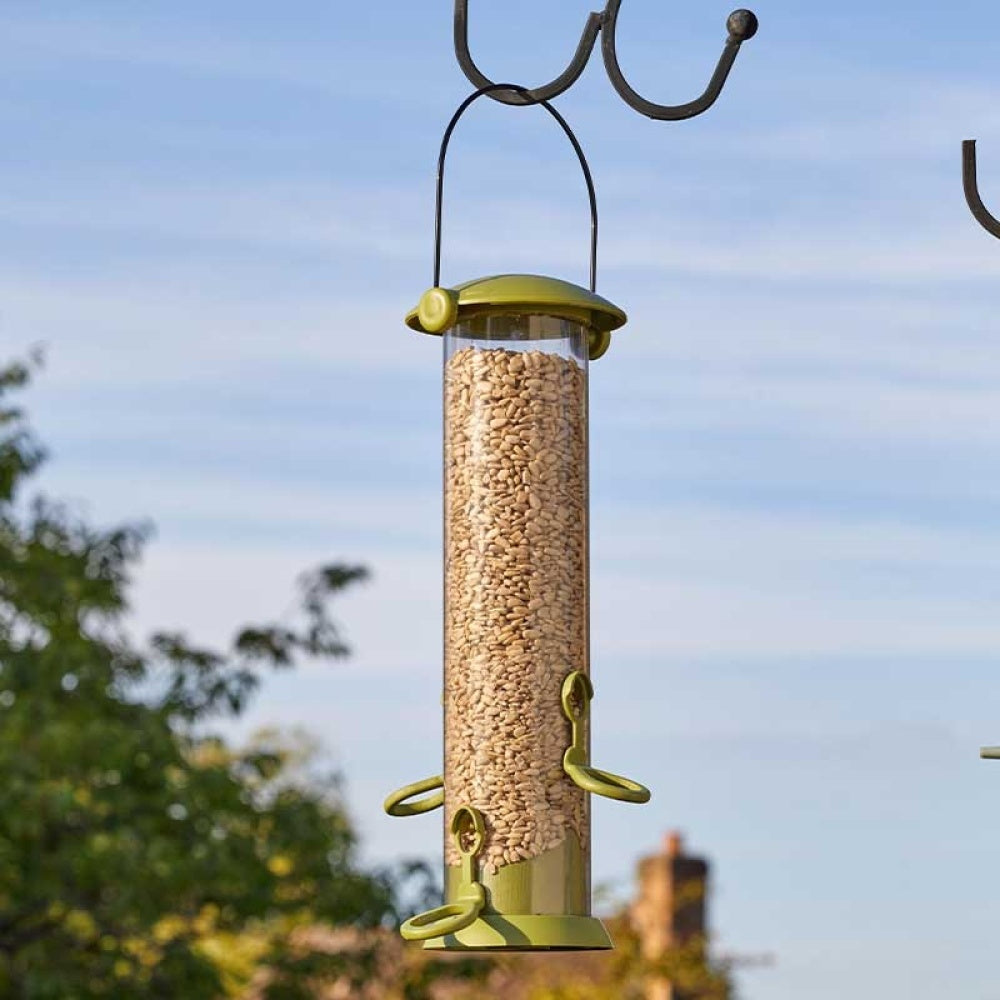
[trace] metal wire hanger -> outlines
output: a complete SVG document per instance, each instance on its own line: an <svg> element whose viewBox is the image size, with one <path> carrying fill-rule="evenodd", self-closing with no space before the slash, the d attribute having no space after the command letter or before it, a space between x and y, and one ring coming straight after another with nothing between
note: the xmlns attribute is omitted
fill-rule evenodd
<svg viewBox="0 0 1000 1000"><path fill-rule="evenodd" d="M708 110L719 97L742 44L756 34L760 23L752 11L744 9L735 10L727 20L728 37L716 68L705 90L699 98L681 105L663 105L646 100L631 87L624 77L617 58L616 39L617 20L622 0L608 0L605 11L590 13L575 54L567 68L549 83L531 90L506 88L497 85L481 72L470 54L468 36L468 0L456 0L454 15L454 42L457 59L464 73L477 90L487 91L492 99L511 105L529 105L551 100L568 90L579 78L587 65L599 33L603 31L602 52L606 70L615 89L628 105L642 114L655 120L676 121L692 118Z"/></svg>
<svg viewBox="0 0 1000 1000"><path fill-rule="evenodd" d="M591 170L582 146L566 120L545 98L530 99L528 90L515 84L501 83L488 85L475 91L464 100L453 115L444 133L440 147L437 168L433 276L433 288L440 286L444 181L446 157L454 130L467 109L483 96L493 96L502 90L523 97L526 104L539 104L558 124L572 145L582 170L588 195L591 225L590 230L589 287L591 292L596 292L597 274L598 210L596 192Z"/></svg>

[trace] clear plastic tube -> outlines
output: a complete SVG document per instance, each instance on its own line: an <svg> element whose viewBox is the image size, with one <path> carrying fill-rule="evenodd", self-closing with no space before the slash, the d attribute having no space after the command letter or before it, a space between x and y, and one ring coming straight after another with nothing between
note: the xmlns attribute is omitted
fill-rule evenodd
<svg viewBox="0 0 1000 1000"><path fill-rule="evenodd" d="M468 805L483 813L487 833L480 861L486 879L508 866L571 848L579 889L589 899L589 797L568 778L562 766L571 731L560 700L563 681L573 671L589 673L587 327L545 315L472 316L444 335L445 754L445 830L457 809ZM461 859L451 837L445 836L447 866L457 866Z"/></svg>

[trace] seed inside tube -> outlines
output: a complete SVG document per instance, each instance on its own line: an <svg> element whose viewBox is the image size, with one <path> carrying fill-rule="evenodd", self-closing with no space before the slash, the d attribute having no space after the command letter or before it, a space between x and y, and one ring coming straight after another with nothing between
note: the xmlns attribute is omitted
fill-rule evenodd
<svg viewBox="0 0 1000 1000"><path fill-rule="evenodd" d="M459 805L468 804L483 812L488 830L480 863L489 872L536 856L562 843L572 830L585 848L589 824L586 794L571 782L561 767L571 731L561 709L561 682L571 670L588 670L586 375L581 365L558 354L537 350L523 352L469 347L452 354L445 371L445 780L446 826ZM461 859L450 838L446 839L447 862L455 866Z"/></svg>

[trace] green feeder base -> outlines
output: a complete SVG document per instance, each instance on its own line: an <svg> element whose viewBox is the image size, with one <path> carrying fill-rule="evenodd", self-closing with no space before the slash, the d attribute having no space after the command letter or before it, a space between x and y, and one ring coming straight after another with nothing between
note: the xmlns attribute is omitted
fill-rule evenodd
<svg viewBox="0 0 1000 1000"><path fill-rule="evenodd" d="M599 918L583 916L495 915L481 916L464 929L454 934L428 940L423 947L429 950L467 951L506 951L510 952L608 950L615 947Z"/></svg>

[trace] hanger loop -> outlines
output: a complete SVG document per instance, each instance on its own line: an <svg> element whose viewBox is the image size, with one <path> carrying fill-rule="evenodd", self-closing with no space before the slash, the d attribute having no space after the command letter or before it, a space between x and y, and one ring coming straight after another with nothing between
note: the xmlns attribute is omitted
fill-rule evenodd
<svg viewBox="0 0 1000 1000"><path fill-rule="evenodd" d="M523 87L507 83L488 85L477 90L464 100L454 114L445 131L440 148L437 169L433 279L432 288L440 288L444 169L451 137L459 121L467 109L480 98L504 91L517 93L526 99L526 103L540 105L556 120L571 143L580 163L587 189L591 216L590 277L590 291L596 293L598 214L596 193L590 168L581 145L565 119L547 100L530 98L530 91Z"/></svg>

